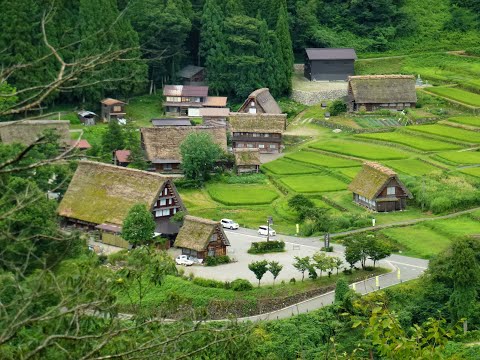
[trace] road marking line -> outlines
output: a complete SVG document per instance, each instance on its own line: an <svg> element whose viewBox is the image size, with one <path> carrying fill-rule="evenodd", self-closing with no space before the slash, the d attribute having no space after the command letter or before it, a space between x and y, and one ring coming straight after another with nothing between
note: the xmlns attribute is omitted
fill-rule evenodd
<svg viewBox="0 0 480 360"><path fill-rule="evenodd" d="M422 269L426 270L428 268L426 267L425 267L409 264L396 261L390 260L389 260L391 263L398 264L411 267Z"/></svg>

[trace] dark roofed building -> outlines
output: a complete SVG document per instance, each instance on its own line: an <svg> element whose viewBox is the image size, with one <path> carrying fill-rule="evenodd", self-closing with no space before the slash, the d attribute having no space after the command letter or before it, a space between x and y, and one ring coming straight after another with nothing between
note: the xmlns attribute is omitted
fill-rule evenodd
<svg viewBox="0 0 480 360"><path fill-rule="evenodd" d="M163 91L163 95L165 98L163 105L166 114L173 116L189 116L193 117L200 116L199 112L208 95L208 86L198 86L176 85L165 85Z"/></svg>
<svg viewBox="0 0 480 360"><path fill-rule="evenodd" d="M260 113L275 114L281 114L282 111L278 104L270 93L268 88L262 88L254 91L250 94L238 111L239 113L262 114Z"/></svg>
<svg viewBox="0 0 480 360"><path fill-rule="evenodd" d="M354 48L307 48L305 55L304 76L311 81L346 81L348 77L354 75L354 63L357 58Z"/></svg>
<svg viewBox="0 0 480 360"><path fill-rule="evenodd" d="M151 120L153 127L173 126L193 126L188 118L166 118L164 119L153 119Z"/></svg>
<svg viewBox="0 0 480 360"><path fill-rule="evenodd" d="M349 111L374 111L379 109L402 110L406 108L414 108L416 104L417 100L415 85L415 77L408 75L370 75L368 76L353 76L349 77L348 91L349 103L348 105Z"/></svg>
<svg viewBox="0 0 480 360"><path fill-rule="evenodd" d="M178 72L178 76L182 79L184 85L198 85L204 82L205 80L205 69L206 68L197 66L191 65L187 65L182 69Z"/></svg>
<svg viewBox="0 0 480 360"><path fill-rule="evenodd" d="M412 198L412 195L399 178L396 172L380 164L373 162L365 162L361 170L349 185L348 189L353 192L353 201L358 204L366 207L371 210L381 212L386 212L404 210L406 207L406 198Z"/></svg>
<svg viewBox="0 0 480 360"><path fill-rule="evenodd" d="M251 149L247 148L243 149L237 148L234 152L236 169L238 174L247 173L258 173L261 164L260 157L260 152L258 148L253 148Z"/></svg>
<svg viewBox="0 0 480 360"><path fill-rule="evenodd" d="M215 127L211 126L178 126L172 127L167 126L165 127L141 128L141 132L142 146L145 151L148 160L157 172L174 173L181 173L181 162L180 145L191 132L204 132L209 133L212 137L213 141L217 143L223 150L227 151L226 126L220 126Z"/></svg>
<svg viewBox="0 0 480 360"><path fill-rule="evenodd" d="M229 241L220 223L221 222L196 217L189 215L185 215L184 222L175 240L174 246L182 249L182 254L196 257L200 259L204 259L207 257L223 256L227 254L226 246L230 246Z"/></svg>
<svg viewBox="0 0 480 360"><path fill-rule="evenodd" d="M32 144L45 134L46 131L55 131L59 136L59 143L63 146L67 146L71 144L70 139L69 126L70 128L70 122L65 120L21 120L15 121L0 122L0 141L5 144L20 143L26 145L30 145Z"/></svg>
<svg viewBox="0 0 480 360"><path fill-rule="evenodd" d="M286 127L286 114L259 114L231 113L228 119L230 130L232 134L233 149L245 148L252 149L259 149L260 153L276 153L281 152L282 139L283 133Z"/></svg>
<svg viewBox="0 0 480 360"><path fill-rule="evenodd" d="M157 225L156 232L161 233L167 237L178 232L178 227L171 223L170 219L176 212L186 210L173 182L167 177L154 173L110 165L102 163L87 161L80 161L70 184L58 208L58 214L72 223L94 228L99 225L103 225L103 227L114 226L110 229L118 229L117 235L128 212L132 206L139 203L144 204L152 213Z"/></svg>

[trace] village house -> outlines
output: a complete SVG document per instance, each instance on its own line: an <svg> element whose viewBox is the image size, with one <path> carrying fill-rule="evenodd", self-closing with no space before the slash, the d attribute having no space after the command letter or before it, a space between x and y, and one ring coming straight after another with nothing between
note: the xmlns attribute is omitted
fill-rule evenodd
<svg viewBox="0 0 480 360"><path fill-rule="evenodd" d="M127 243L121 238L121 230L122 224L132 206L136 204L143 204L151 211L156 223L156 232L169 239L173 238L179 229L179 225L170 221L173 215L185 208L173 182L169 178L155 173L126 168L102 163L87 161L80 161L70 184L58 208L58 214L64 218L67 223L77 226L100 230L103 242L122 247L128 247Z"/></svg>
<svg viewBox="0 0 480 360"><path fill-rule="evenodd" d="M205 68L203 67L191 65L187 65L178 72L178 77L182 79L182 83L185 85L203 85L203 84L205 80Z"/></svg>
<svg viewBox="0 0 480 360"><path fill-rule="evenodd" d="M176 85L165 85L163 91L163 95L165 99L163 106L166 114L170 116L179 116L200 117L200 110L208 95L208 86L198 86Z"/></svg>
<svg viewBox="0 0 480 360"><path fill-rule="evenodd" d="M258 173L261 164L260 159L260 152L258 148L251 149L247 148L243 149L237 148L234 152L235 162L237 174L252 173Z"/></svg>
<svg viewBox="0 0 480 360"><path fill-rule="evenodd" d="M166 118L164 119L153 119L151 120L152 124L154 127L175 126L192 126L192 124L189 118Z"/></svg>
<svg viewBox="0 0 480 360"><path fill-rule="evenodd" d="M5 144L20 143L26 145L31 145L45 134L46 132L51 131L55 132L59 137L59 144L66 147L70 145L70 135L69 131L70 125L70 121L58 120L20 120L18 121L9 121L0 123L0 141Z"/></svg>
<svg viewBox="0 0 480 360"><path fill-rule="evenodd" d="M307 48L305 51L304 77L311 81L346 81L348 77L354 75L354 64L357 57L355 50L351 48Z"/></svg>
<svg viewBox="0 0 480 360"><path fill-rule="evenodd" d="M91 146L89 142L85 139L81 139L79 140L70 140L70 146L73 147L74 147L80 151L85 151L91 148Z"/></svg>
<svg viewBox="0 0 480 360"><path fill-rule="evenodd" d="M230 131L232 135L233 150L245 148L253 149L254 148L259 149L259 153L277 153L282 151L282 141L283 133L286 127L286 114L259 114L231 113L228 119Z"/></svg>
<svg viewBox="0 0 480 360"><path fill-rule="evenodd" d="M82 110L82 111L77 112L77 115L82 124L86 126L91 126L95 125L96 121L97 114L93 112L89 111Z"/></svg>
<svg viewBox="0 0 480 360"><path fill-rule="evenodd" d="M226 124L226 120L228 117L230 113L230 109L228 108L204 108L200 109L200 115L202 118L204 126L205 125L221 124L225 125Z"/></svg>
<svg viewBox="0 0 480 360"><path fill-rule="evenodd" d="M223 151L227 150L226 126L166 126L164 127L141 128L141 140L142 146L145 151L147 159L155 171L165 173L182 173L181 166L181 162L180 145L191 132L205 132L211 135L213 141L219 145Z"/></svg>
<svg viewBox="0 0 480 360"><path fill-rule="evenodd" d="M106 98L101 101L101 118L104 122L108 122L112 119L116 120L125 118L126 112L125 107L126 103L122 101L110 98Z"/></svg>
<svg viewBox="0 0 480 360"><path fill-rule="evenodd" d="M262 113L273 114L280 114L282 113L281 109L278 104L270 93L268 88L261 88L252 92L244 102L238 111L240 113L258 114Z"/></svg>
<svg viewBox="0 0 480 360"><path fill-rule="evenodd" d="M366 76L353 76L349 77L348 90L348 107L349 111L373 111L382 109L395 110L399 111L410 108L415 108L417 100L415 85L415 77L408 75L370 75Z"/></svg>
<svg viewBox="0 0 480 360"><path fill-rule="evenodd" d="M127 167L130 163L130 162L129 158L131 153L130 150L117 150L113 152L113 164L117 166Z"/></svg>
<svg viewBox="0 0 480 360"><path fill-rule="evenodd" d="M358 204L374 211L381 212L387 212L405 210L407 199L411 199L412 195L399 178L396 172L380 164L373 162L365 162L361 170L349 185L348 189L353 192L353 201Z"/></svg>
<svg viewBox="0 0 480 360"><path fill-rule="evenodd" d="M219 221L214 221L188 215L187 215L184 218L184 222L179 232L175 241L174 246L181 249L183 255L190 255L204 260L207 257L223 256L227 254L227 246L230 246L229 241Z"/></svg>

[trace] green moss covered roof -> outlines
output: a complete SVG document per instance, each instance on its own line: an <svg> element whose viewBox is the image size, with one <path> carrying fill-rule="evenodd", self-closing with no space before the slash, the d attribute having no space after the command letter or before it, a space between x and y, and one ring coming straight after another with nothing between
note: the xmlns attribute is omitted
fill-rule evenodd
<svg viewBox="0 0 480 360"><path fill-rule="evenodd" d="M57 120L21 120L19 121L12 121L0 123L0 138L1 142L6 144L17 143L21 143L25 145L29 145L33 143L42 136L45 131L50 130L55 130L60 137L59 141L65 145L70 142L69 128L70 124L69 121Z"/></svg>
<svg viewBox="0 0 480 360"><path fill-rule="evenodd" d="M235 160L236 165L239 166L259 165L261 164L260 159L260 153L258 148L254 149L244 148L246 149L240 149L236 148L234 152Z"/></svg>
<svg viewBox="0 0 480 360"><path fill-rule="evenodd" d="M286 114L259 114L237 113L231 113L228 119L231 132L248 132L271 133L283 133L286 127Z"/></svg>
<svg viewBox="0 0 480 360"><path fill-rule="evenodd" d="M349 86L353 95L355 102L364 104L369 103L416 103L417 99L415 87L415 77L408 75L370 75L366 76L349 76Z"/></svg>
<svg viewBox="0 0 480 360"><path fill-rule="evenodd" d="M58 209L58 215L95 224L109 223L121 225L131 207L136 204L143 203L149 208L154 204L160 192L170 180L166 177L155 173L143 171L89 161L81 161L61 202ZM171 186L175 189L173 182Z"/></svg>
<svg viewBox="0 0 480 360"><path fill-rule="evenodd" d="M184 217L184 222L176 238L174 246L176 247L190 249L197 251L203 251L207 248L210 238L215 230L218 229L222 235L224 244L228 246L229 242L219 222L188 215Z"/></svg>

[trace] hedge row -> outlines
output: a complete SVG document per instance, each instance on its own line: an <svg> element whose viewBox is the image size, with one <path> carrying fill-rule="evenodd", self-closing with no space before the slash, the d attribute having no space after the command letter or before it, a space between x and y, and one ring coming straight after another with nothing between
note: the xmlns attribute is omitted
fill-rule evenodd
<svg viewBox="0 0 480 360"><path fill-rule="evenodd" d="M276 252L281 252L285 251L285 242L281 241L267 241L265 242L253 242L251 245L250 250L249 248L248 253L253 254L260 254Z"/></svg>

